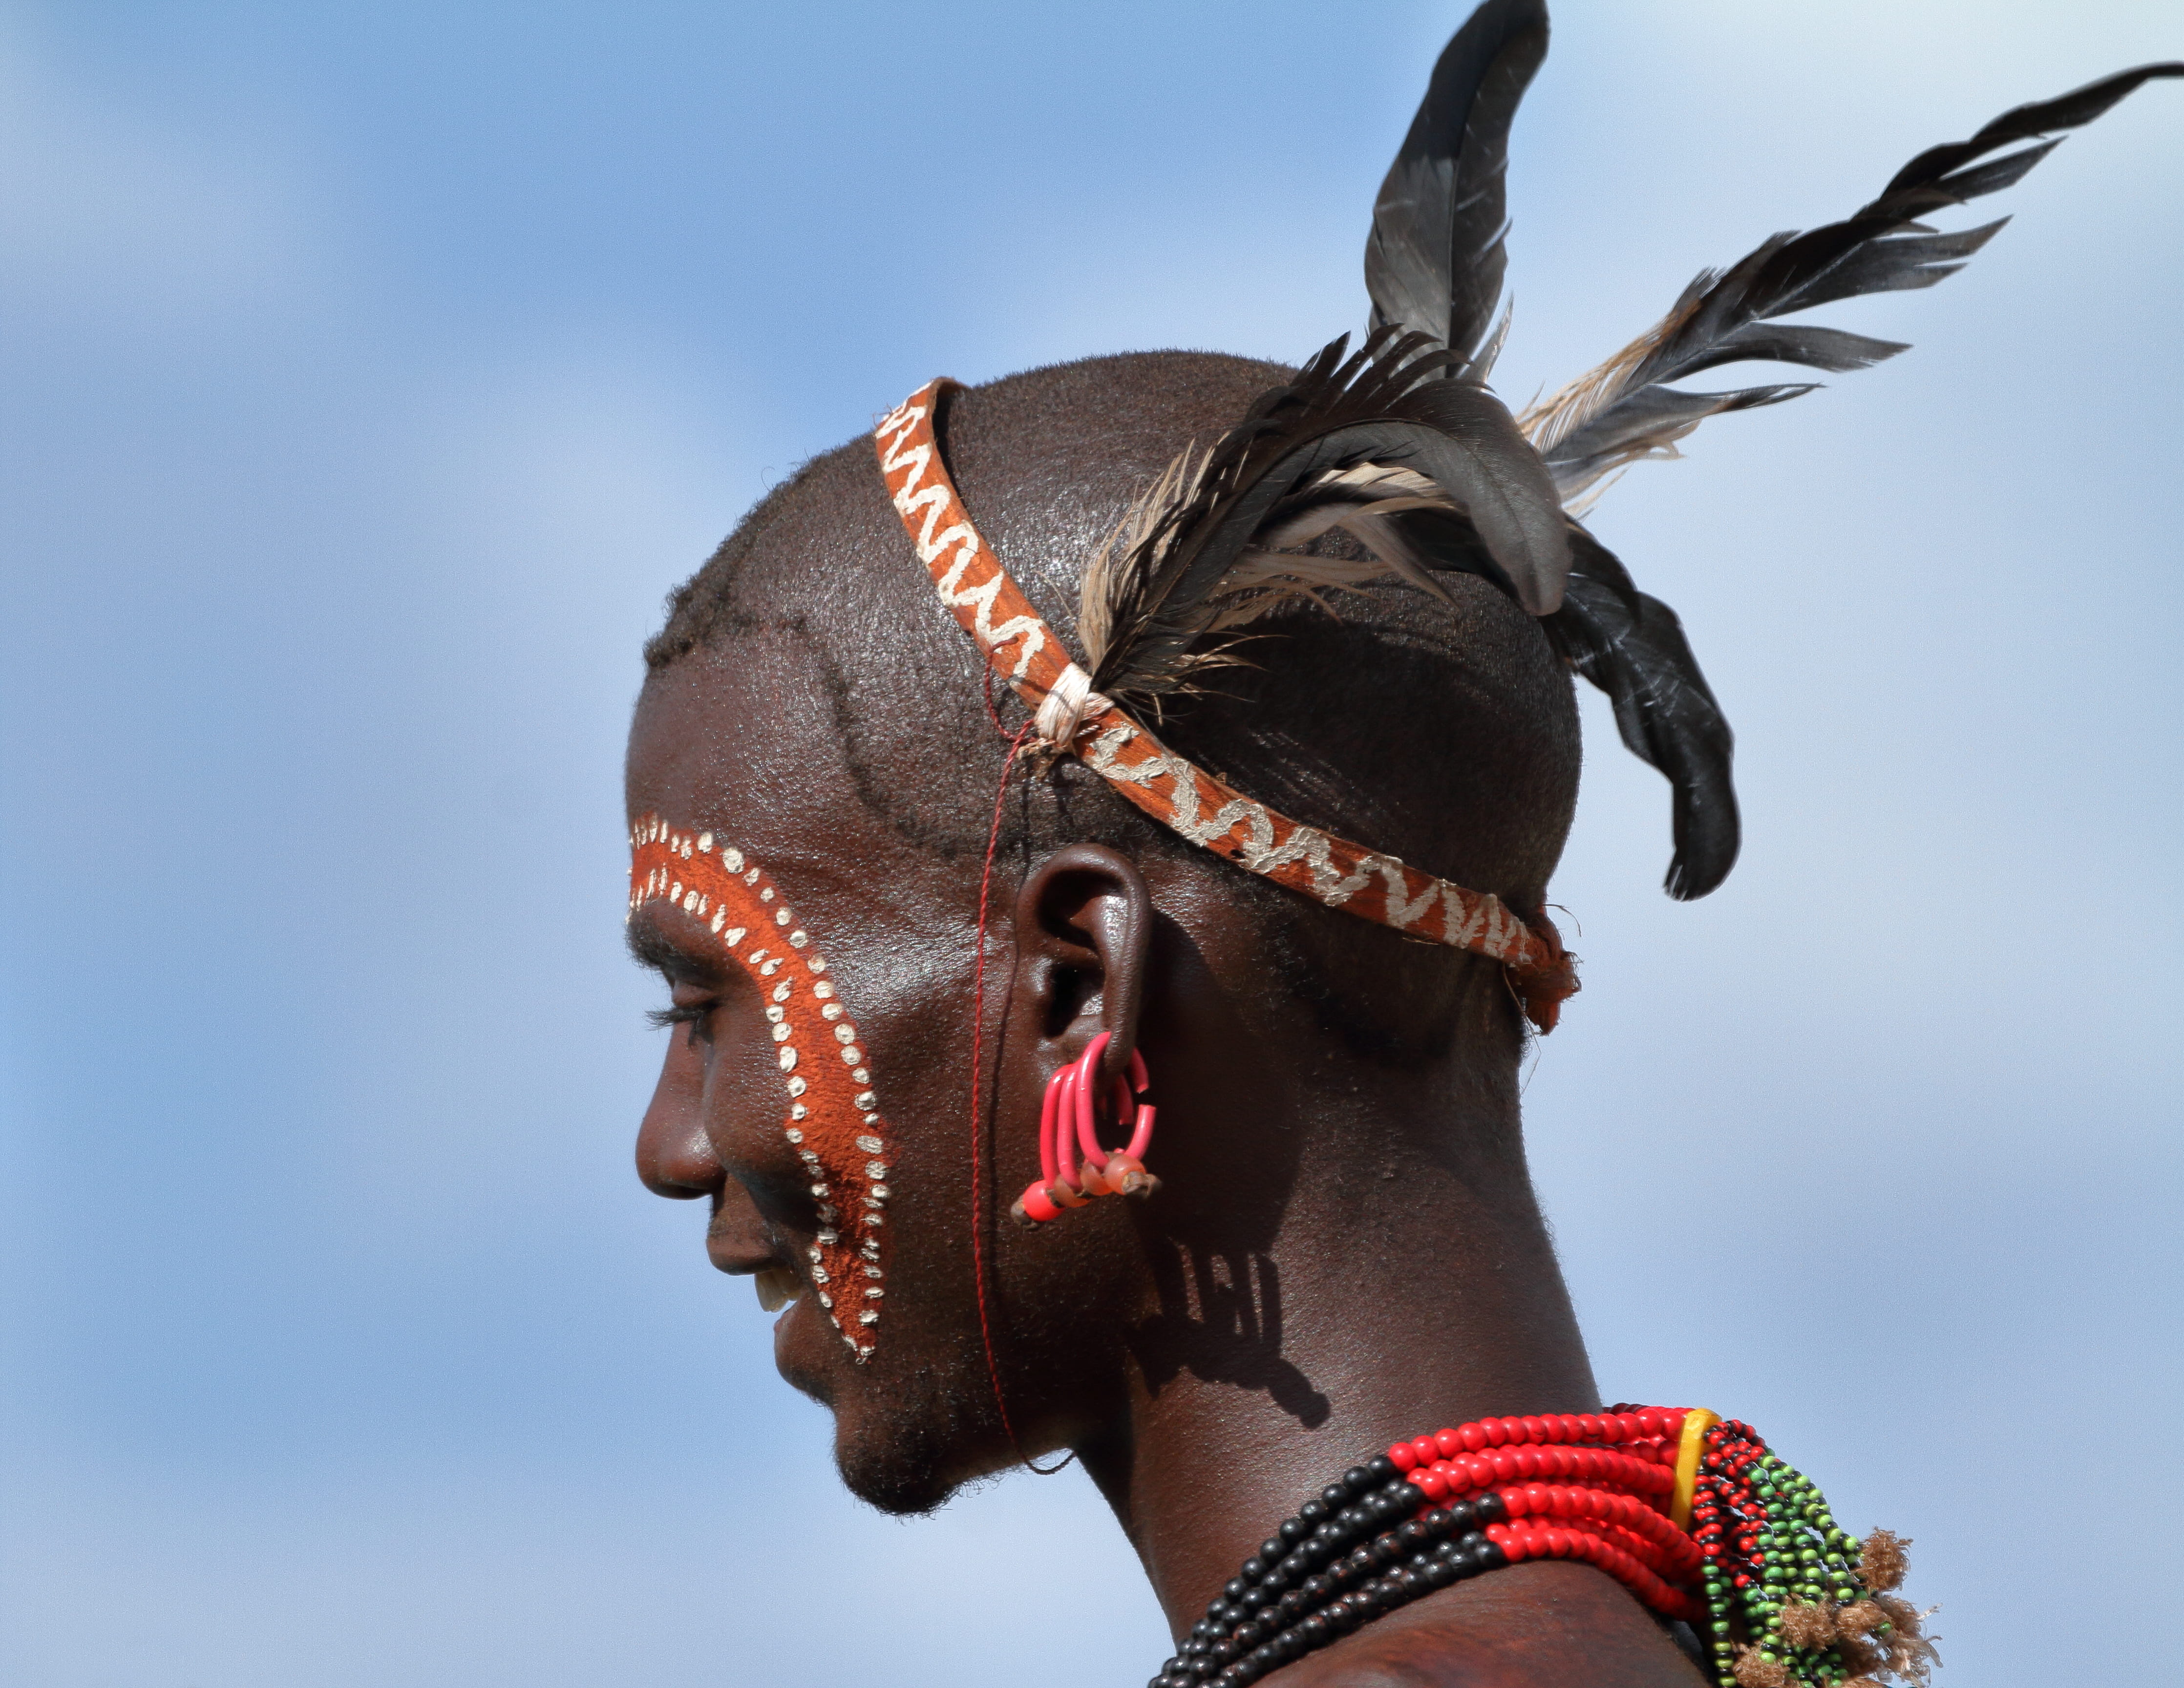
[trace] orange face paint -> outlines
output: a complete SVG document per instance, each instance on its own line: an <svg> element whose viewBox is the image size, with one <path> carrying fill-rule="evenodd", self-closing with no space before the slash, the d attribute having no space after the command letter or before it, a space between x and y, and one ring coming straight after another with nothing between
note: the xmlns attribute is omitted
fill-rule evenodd
<svg viewBox="0 0 2184 1688"><path fill-rule="evenodd" d="M808 1268L822 1307L861 1362L873 1351L883 1306L891 1133L880 1112L871 1058L816 941L768 877L740 848L709 831L677 828L649 814L633 827L630 915L651 901L671 901L701 924L760 990L784 1094L783 1134L807 1170L820 1226L808 1253Z"/></svg>

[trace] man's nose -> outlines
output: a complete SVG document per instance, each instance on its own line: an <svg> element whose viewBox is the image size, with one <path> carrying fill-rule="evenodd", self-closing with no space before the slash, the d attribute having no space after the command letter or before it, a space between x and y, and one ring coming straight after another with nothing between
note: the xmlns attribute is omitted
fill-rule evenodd
<svg viewBox="0 0 2184 1688"><path fill-rule="evenodd" d="M696 1061L677 1059L684 1053L679 1039L671 1045L650 1103L641 1123L636 1145L637 1170L644 1184L655 1194L676 1200L710 1196L722 1189L725 1174L703 1128L702 1069Z"/></svg>

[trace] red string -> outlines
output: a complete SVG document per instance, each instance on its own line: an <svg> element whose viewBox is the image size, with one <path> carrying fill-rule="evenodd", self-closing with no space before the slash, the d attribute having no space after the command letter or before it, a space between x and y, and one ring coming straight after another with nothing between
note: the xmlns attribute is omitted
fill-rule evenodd
<svg viewBox="0 0 2184 1688"><path fill-rule="evenodd" d="M997 733L1006 739L1011 736L1000 720L994 699L994 671L989 664L983 667L983 681L982 698L985 710ZM1005 766L1003 778L1006 783L1007 770Z"/></svg>
<svg viewBox="0 0 2184 1688"><path fill-rule="evenodd" d="M992 1339L983 1245L983 1230L980 1091L983 1078L983 991L990 887L1010 774L1023 741L1032 733L1034 722L1028 721L1013 735L999 782L981 879L974 991L974 1028L969 1116L971 1143L971 1189L970 1222L980 1329L989 1374L1001 1423L1020 1462L1038 1475L1055 1474L1067 1466L1073 1454L1051 1468L1039 1468L1023 1450L1008 1412Z"/></svg>

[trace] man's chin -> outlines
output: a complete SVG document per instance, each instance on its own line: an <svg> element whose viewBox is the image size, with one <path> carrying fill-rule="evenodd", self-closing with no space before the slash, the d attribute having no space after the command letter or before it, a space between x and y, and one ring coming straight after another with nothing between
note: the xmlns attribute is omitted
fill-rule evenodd
<svg viewBox="0 0 2184 1688"><path fill-rule="evenodd" d="M991 1470L992 1461L980 1461L983 1427L950 1410L948 1403L894 1387L866 1390L851 1386L827 1402L835 1413L835 1463L844 1484L855 1496L881 1512L897 1516L921 1515L938 1509L966 1485Z"/></svg>
<svg viewBox="0 0 2184 1688"><path fill-rule="evenodd" d="M817 1308L800 1301L776 1324L774 1357L778 1373L793 1388L829 1409L835 1419L834 1455L838 1474L852 1494L890 1516L916 1515L935 1511L966 1485L1006 1469L1011 1462L1006 1432L972 1407L987 1398L983 1378L974 1370L922 1363L911 1352L893 1353L883 1342L869 1362L859 1364L831 1340L836 1334Z"/></svg>
<svg viewBox="0 0 2184 1688"><path fill-rule="evenodd" d="M893 1461L844 1458L838 1447L838 1469L846 1487L858 1498L882 1513L898 1517L920 1516L937 1511L961 1488L963 1479L948 1479L930 1468L920 1468Z"/></svg>

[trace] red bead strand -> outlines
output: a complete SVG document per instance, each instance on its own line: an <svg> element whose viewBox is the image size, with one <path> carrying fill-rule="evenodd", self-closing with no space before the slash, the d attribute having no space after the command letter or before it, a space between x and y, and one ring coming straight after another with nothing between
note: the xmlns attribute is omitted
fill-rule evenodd
<svg viewBox="0 0 2184 1688"><path fill-rule="evenodd" d="M1396 1443L1386 1451L1389 1462L1409 1478L1429 1505L1495 1493L1508 1510L1509 1520L1488 1534L1513 1557L1576 1557L1608 1571L1652 1609L1688 1620L1702 1611L1690 1590L1702 1575L1708 1557L1669 1517L1685 1410L1645 1408L1603 1413L1486 1418Z"/></svg>
<svg viewBox="0 0 2184 1688"><path fill-rule="evenodd" d="M1814 1487L1772 1455L1747 1424L1664 1407L1622 1407L1602 1413L1489 1418L1412 1438L1344 1474L1284 1523L1211 1604L1153 1688L1240 1688L1390 1610L1468 1577L1530 1559L1571 1559L1603 1570L1653 1611L1696 1625L1719 1688L1739 1688L1740 1658L1749 1653L1800 1688L1840 1688L1855 1657L1825 1641L1802 1646L1781 1614L1796 1601L1818 1613L1862 1596L1857 1542L1836 1528Z"/></svg>

